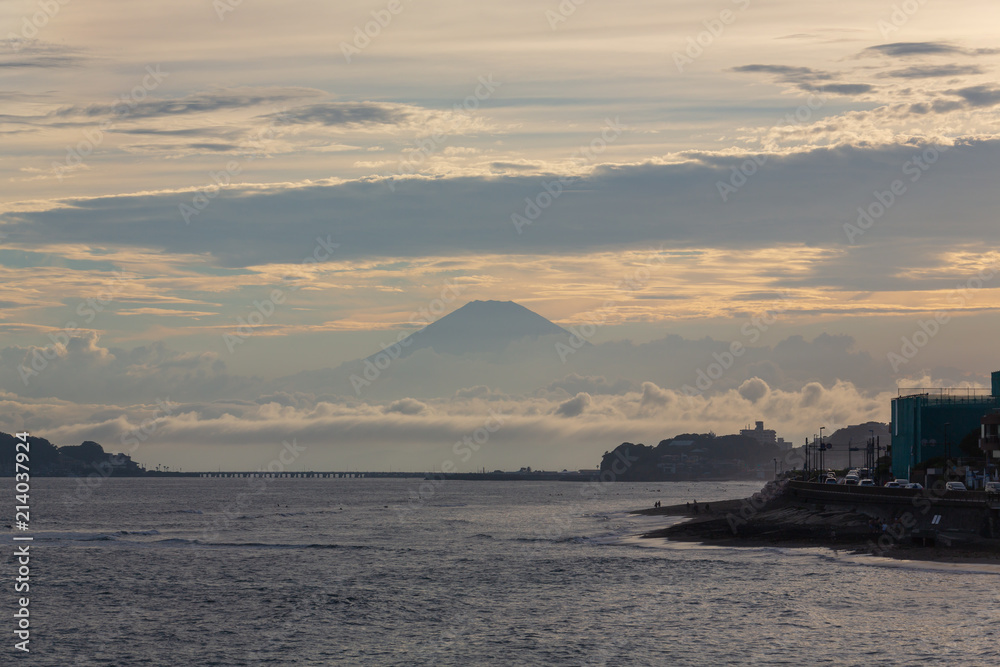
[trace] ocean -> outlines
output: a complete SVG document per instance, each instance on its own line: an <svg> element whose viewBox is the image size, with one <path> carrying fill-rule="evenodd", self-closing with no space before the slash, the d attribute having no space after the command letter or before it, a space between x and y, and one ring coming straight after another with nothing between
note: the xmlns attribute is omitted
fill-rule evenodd
<svg viewBox="0 0 1000 667"><path fill-rule="evenodd" d="M702 502L744 497L761 488L759 483L424 482L417 479L278 479L265 482L230 478L108 479L95 489L79 493L73 479L32 479L31 511L30 654L14 650L13 581L17 568L11 536L7 536L3 664L54 665L848 665L998 664L1000 607L1000 567L892 561L822 549L727 548L636 539L634 535L678 519L629 516L628 510L695 500Z"/></svg>

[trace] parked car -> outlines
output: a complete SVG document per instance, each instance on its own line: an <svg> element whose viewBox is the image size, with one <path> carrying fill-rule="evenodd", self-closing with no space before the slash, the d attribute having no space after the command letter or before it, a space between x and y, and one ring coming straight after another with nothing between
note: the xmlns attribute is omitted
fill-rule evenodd
<svg viewBox="0 0 1000 667"><path fill-rule="evenodd" d="M963 482L951 481L946 483L945 490L948 491L966 491L967 489Z"/></svg>
<svg viewBox="0 0 1000 667"><path fill-rule="evenodd" d="M863 486L874 487L875 485L874 481L870 479L863 479L859 481L859 486Z"/></svg>

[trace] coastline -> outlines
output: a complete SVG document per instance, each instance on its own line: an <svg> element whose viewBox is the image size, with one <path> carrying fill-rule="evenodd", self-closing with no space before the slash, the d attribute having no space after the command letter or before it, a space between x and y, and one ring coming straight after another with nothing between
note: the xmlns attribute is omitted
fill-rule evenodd
<svg viewBox="0 0 1000 667"><path fill-rule="evenodd" d="M784 494L779 494L762 503L746 499L699 503L697 512L690 504L649 508L631 511L633 515L686 517L685 521L639 535L643 539L664 539L675 542L691 542L714 546L753 548L770 547L793 548L812 548L823 547L849 555L863 555L892 560L1000 566L1000 540L980 538L952 546L924 546L907 539L893 539L887 544L878 539L883 535L870 529L870 515L847 509L812 508L792 501Z"/></svg>

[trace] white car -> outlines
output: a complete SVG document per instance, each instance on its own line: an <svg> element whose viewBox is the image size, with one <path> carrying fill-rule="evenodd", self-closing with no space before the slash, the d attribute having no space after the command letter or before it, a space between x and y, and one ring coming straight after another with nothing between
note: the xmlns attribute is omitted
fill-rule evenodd
<svg viewBox="0 0 1000 667"><path fill-rule="evenodd" d="M967 491L967 489L963 482L951 481L946 483L945 490L948 491Z"/></svg>
<svg viewBox="0 0 1000 667"><path fill-rule="evenodd" d="M861 486L874 487L875 485L874 481L870 479L861 479L858 485Z"/></svg>
<svg viewBox="0 0 1000 667"><path fill-rule="evenodd" d="M995 481L993 482L987 482L985 485L984 490L988 492L1000 493L1000 481Z"/></svg>
<svg viewBox="0 0 1000 667"><path fill-rule="evenodd" d="M889 481L884 484L884 488L902 488L902 486L897 482L899 481Z"/></svg>
<svg viewBox="0 0 1000 667"><path fill-rule="evenodd" d="M924 488L921 483L913 482L909 482L904 488L910 489L921 490Z"/></svg>

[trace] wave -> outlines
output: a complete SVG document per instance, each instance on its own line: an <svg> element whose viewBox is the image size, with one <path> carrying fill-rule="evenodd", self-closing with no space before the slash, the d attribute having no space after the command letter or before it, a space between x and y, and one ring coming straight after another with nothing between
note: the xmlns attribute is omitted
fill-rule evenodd
<svg viewBox="0 0 1000 667"><path fill-rule="evenodd" d="M321 549L368 550L382 550L386 547L374 547L366 545L349 545L312 543L308 544L272 543L248 542L219 542L207 540L179 538L167 538L153 543L169 547L174 545L213 548L277 549L293 550L302 549Z"/></svg>

